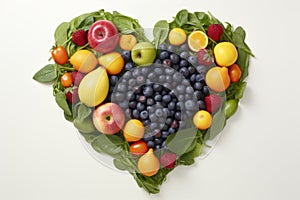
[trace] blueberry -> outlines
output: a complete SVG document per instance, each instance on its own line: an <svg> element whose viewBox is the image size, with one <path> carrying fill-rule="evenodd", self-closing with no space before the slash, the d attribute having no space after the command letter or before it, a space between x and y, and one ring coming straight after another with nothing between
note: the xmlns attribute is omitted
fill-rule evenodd
<svg viewBox="0 0 300 200"><path fill-rule="evenodd" d="M195 82L194 87L195 90L202 90L203 86L203 83L199 82Z"/></svg>
<svg viewBox="0 0 300 200"><path fill-rule="evenodd" d="M181 74L182 73L179 73L175 72L173 76L173 80L179 83L180 81L181 83L182 78L183 78Z"/></svg>
<svg viewBox="0 0 300 200"><path fill-rule="evenodd" d="M170 55L170 61L174 64L175 64L179 63L180 59L180 57L176 54L174 53Z"/></svg>
<svg viewBox="0 0 300 200"><path fill-rule="evenodd" d="M134 88L134 94L140 94L142 91L142 87L138 87Z"/></svg>
<svg viewBox="0 0 300 200"><path fill-rule="evenodd" d="M132 72L132 76L135 78L139 76L140 76L140 72L139 68L135 68Z"/></svg>
<svg viewBox="0 0 300 200"><path fill-rule="evenodd" d="M151 106L155 104L155 102L152 98L148 98L146 102L147 106Z"/></svg>
<svg viewBox="0 0 300 200"><path fill-rule="evenodd" d="M152 72L148 74L148 79L149 77L150 81L156 82L155 81L157 77L157 74L156 74L153 72Z"/></svg>
<svg viewBox="0 0 300 200"><path fill-rule="evenodd" d="M182 43L184 44L180 45L179 49L181 52L184 51L188 51L189 49L189 47L187 43Z"/></svg>
<svg viewBox="0 0 300 200"><path fill-rule="evenodd" d="M136 79L136 83L139 85L146 83L145 82L145 77L141 75L142 76L138 76Z"/></svg>
<svg viewBox="0 0 300 200"><path fill-rule="evenodd" d="M155 84L154 83L153 88L155 92L159 92L163 90L163 86L159 84Z"/></svg>
<svg viewBox="0 0 300 200"><path fill-rule="evenodd" d="M117 85L117 91L122 92L126 92L127 90L127 86L125 84L121 83Z"/></svg>
<svg viewBox="0 0 300 200"><path fill-rule="evenodd" d="M162 64L162 60L158 58L153 62L156 64Z"/></svg>
<svg viewBox="0 0 300 200"><path fill-rule="evenodd" d="M124 73L122 77L124 79L122 80L127 80L131 78L132 76L132 75L130 71L128 71Z"/></svg>
<svg viewBox="0 0 300 200"><path fill-rule="evenodd" d="M133 62L127 62L124 67L125 70L128 71L132 70L134 67L134 66Z"/></svg>
<svg viewBox="0 0 300 200"><path fill-rule="evenodd" d="M173 134L177 131L173 128L169 128L168 130L169 134Z"/></svg>
<svg viewBox="0 0 300 200"><path fill-rule="evenodd" d="M136 108L137 102L135 101L130 101L129 104L129 108L132 109Z"/></svg>
<svg viewBox="0 0 300 200"><path fill-rule="evenodd" d="M154 141L156 145L160 145L162 142L163 141L159 138L155 138Z"/></svg>
<svg viewBox="0 0 300 200"><path fill-rule="evenodd" d="M155 145L155 149L154 147L155 151L157 151L161 149L161 145Z"/></svg>
<svg viewBox="0 0 300 200"><path fill-rule="evenodd" d="M193 99L193 94L190 94L186 93L185 95L185 99L186 101L189 100Z"/></svg>
<svg viewBox="0 0 300 200"><path fill-rule="evenodd" d="M153 130L157 128L158 128L158 124L157 123L153 123L150 119L151 123L149 128L151 129L149 130Z"/></svg>
<svg viewBox="0 0 300 200"><path fill-rule="evenodd" d="M163 60L169 58L169 52L165 51L161 51L159 55L159 59Z"/></svg>
<svg viewBox="0 0 300 200"><path fill-rule="evenodd" d="M171 68L166 68L165 70L165 74L168 75L173 75L174 74L174 70Z"/></svg>
<svg viewBox="0 0 300 200"><path fill-rule="evenodd" d="M145 110L146 107L143 103L139 102L138 102L136 106L136 109L141 112L141 111Z"/></svg>
<svg viewBox="0 0 300 200"><path fill-rule="evenodd" d="M177 102L176 105L176 110L179 111L180 111L183 106L183 102Z"/></svg>
<svg viewBox="0 0 300 200"><path fill-rule="evenodd" d="M197 100L203 99L204 97L204 96L202 92L197 90L198 91L195 91L194 95L196 96Z"/></svg>
<svg viewBox="0 0 300 200"><path fill-rule="evenodd" d="M196 81L199 82L204 82L205 80L204 76L201 74L197 74L196 77Z"/></svg>
<svg viewBox="0 0 300 200"><path fill-rule="evenodd" d="M169 132L167 131L163 131L162 134L162 138L165 139L169 136Z"/></svg>
<svg viewBox="0 0 300 200"><path fill-rule="evenodd" d="M162 101L165 103L168 103L172 100L170 95L165 95L162 97Z"/></svg>
<svg viewBox="0 0 300 200"><path fill-rule="evenodd" d="M182 67L179 71L186 79L189 75L189 72L187 68L185 67Z"/></svg>
<svg viewBox="0 0 300 200"><path fill-rule="evenodd" d="M162 85L166 88L171 88L171 84L166 82Z"/></svg>
<svg viewBox="0 0 300 200"><path fill-rule="evenodd" d="M176 106L176 103L172 101L172 103L171 101L168 105L168 109L171 110L175 110Z"/></svg>
<svg viewBox="0 0 300 200"><path fill-rule="evenodd" d="M162 96L159 94L158 94L154 96L154 100L157 102L163 101L162 100Z"/></svg>
<svg viewBox="0 0 300 200"><path fill-rule="evenodd" d="M181 94L179 95L178 96L178 100L181 101L181 102L185 100L185 95Z"/></svg>
<svg viewBox="0 0 300 200"><path fill-rule="evenodd" d="M109 81L110 81L110 85L113 86L115 86L117 83L119 78L117 77L119 76L112 75L114 76L110 76Z"/></svg>
<svg viewBox="0 0 300 200"><path fill-rule="evenodd" d="M205 101L200 100L197 102L199 106L199 110L206 110L206 106L204 102Z"/></svg>
<svg viewBox="0 0 300 200"><path fill-rule="evenodd" d="M162 131L167 131L169 128L169 126L165 124L162 129Z"/></svg>
<svg viewBox="0 0 300 200"><path fill-rule="evenodd" d="M142 96L139 97L138 101L144 104L145 102L146 104L147 98L146 97L142 95Z"/></svg>
<svg viewBox="0 0 300 200"><path fill-rule="evenodd" d="M158 81L163 83L164 81L165 83L166 79L165 75L161 75L158 77Z"/></svg>
<svg viewBox="0 0 300 200"><path fill-rule="evenodd" d="M171 124L171 128L177 129L179 126L179 124L177 120L173 120Z"/></svg>
<svg viewBox="0 0 300 200"><path fill-rule="evenodd" d="M183 59L188 59L189 55L190 56L188 51L183 51L180 53L180 57Z"/></svg>
<svg viewBox="0 0 300 200"><path fill-rule="evenodd" d="M165 95L169 93L166 91L166 87L165 89L164 87L165 90L161 91L161 95Z"/></svg>
<svg viewBox="0 0 300 200"><path fill-rule="evenodd" d="M143 123L144 126L149 126L151 123L151 121L147 119L148 120L144 120Z"/></svg>
<svg viewBox="0 0 300 200"><path fill-rule="evenodd" d="M190 111L192 110L196 110L197 108L197 106L194 101L190 100L187 100L185 103L185 108Z"/></svg>
<svg viewBox="0 0 300 200"><path fill-rule="evenodd" d="M173 63L172 68L177 71L180 69L180 65L178 64L174 64Z"/></svg>
<svg viewBox="0 0 300 200"><path fill-rule="evenodd" d="M150 86L146 86L143 91L143 94L147 97L151 97L152 96L154 92L152 87Z"/></svg>
<svg viewBox="0 0 300 200"><path fill-rule="evenodd" d="M128 84L130 87L134 87L136 84L136 80L132 78L128 80ZM124 90L123 89L123 91L124 91Z"/></svg>
<svg viewBox="0 0 300 200"><path fill-rule="evenodd" d="M156 75L160 75L164 74L163 69L161 67L157 67L155 68L154 69L154 73L156 73Z"/></svg>
<svg viewBox="0 0 300 200"><path fill-rule="evenodd" d="M198 63L198 59L197 55L191 55L190 57L189 55L188 61L191 65L196 66Z"/></svg>
<svg viewBox="0 0 300 200"><path fill-rule="evenodd" d="M154 148L155 147L155 143L152 141L148 141L147 144L148 148Z"/></svg>
<svg viewBox="0 0 300 200"><path fill-rule="evenodd" d="M153 132L153 136L156 138L160 138L162 134L160 130L159 129L155 129Z"/></svg>
<svg viewBox="0 0 300 200"><path fill-rule="evenodd" d="M154 108L156 107L151 106L147 106L147 108L146 108L149 113L154 113L156 109Z"/></svg>
<svg viewBox="0 0 300 200"><path fill-rule="evenodd" d="M125 62L132 60L131 59L131 52L127 50L124 50L121 54Z"/></svg>
<svg viewBox="0 0 300 200"><path fill-rule="evenodd" d="M158 119L156 115L157 114L150 114L149 118L151 122L156 122Z"/></svg>
<svg viewBox="0 0 300 200"><path fill-rule="evenodd" d="M167 108L163 108L163 113L164 111L165 116L170 117L172 116L171 110L170 110Z"/></svg>
<svg viewBox="0 0 300 200"><path fill-rule="evenodd" d="M163 65L167 67L171 67L172 65L172 63L170 59L164 59L163 61Z"/></svg>
<svg viewBox="0 0 300 200"><path fill-rule="evenodd" d="M205 74L207 73L208 69L209 68L203 65L198 65L196 68L199 73L204 75Z"/></svg>
<svg viewBox="0 0 300 200"><path fill-rule="evenodd" d="M209 89L208 86L203 86L203 89L202 90L204 95L209 95L210 91L209 93Z"/></svg>
<svg viewBox="0 0 300 200"><path fill-rule="evenodd" d="M113 96L115 101L120 102L124 101L125 97L126 96L122 93L120 92L116 92L112 95L115 95Z"/></svg>
<svg viewBox="0 0 300 200"><path fill-rule="evenodd" d="M169 45L167 49L169 52L175 52L176 51L176 47L172 45Z"/></svg>
<svg viewBox="0 0 300 200"><path fill-rule="evenodd" d="M182 67L188 67L189 66L189 62L187 60L183 59L182 59L179 64L181 68Z"/></svg>
<svg viewBox="0 0 300 200"><path fill-rule="evenodd" d="M170 126L171 125L173 120L171 119L173 118L168 117L165 122L166 125Z"/></svg>
<svg viewBox="0 0 300 200"><path fill-rule="evenodd" d="M196 72L196 71L195 67L191 66L189 66L188 69L190 74L195 74Z"/></svg>
<svg viewBox="0 0 300 200"><path fill-rule="evenodd" d="M129 101L133 101L137 99L136 98L134 94L131 94L131 92L129 92L128 91L127 96L129 100Z"/></svg>
<svg viewBox="0 0 300 200"><path fill-rule="evenodd" d="M165 76L165 81L168 83L172 83L173 81L172 76L168 75Z"/></svg>
<svg viewBox="0 0 300 200"><path fill-rule="evenodd" d="M132 112L132 114L133 118L138 119L139 119L139 114L140 114L138 110L136 109L135 108Z"/></svg>
<svg viewBox="0 0 300 200"><path fill-rule="evenodd" d="M194 93L194 89L190 86L187 86L186 89L186 93L189 94L193 94Z"/></svg>
<svg viewBox="0 0 300 200"><path fill-rule="evenodd" d="M189 79L191 82L195 82L196 80L196 74L192 74L189 78Z"/></svg>
<svg viewBox="0 0 300 200"><path fill-rule="evenodd" d="M162 117L164 113L163 113L162 109L156 109L155 113L157 117Z"/></svg>
<svg viewBox="0 0 300 200"><path fill-rule="evenodd" d="M160 44L158 48L160 50L167 50L168 46L165 44Z"/></svg>

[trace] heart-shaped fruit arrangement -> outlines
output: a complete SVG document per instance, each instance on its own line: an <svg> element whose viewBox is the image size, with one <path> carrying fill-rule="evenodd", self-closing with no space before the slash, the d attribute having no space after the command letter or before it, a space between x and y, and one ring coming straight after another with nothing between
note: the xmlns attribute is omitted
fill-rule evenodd
<svg viewBox="0 0 300 200"><path fill-rule="evenodd" d="M125 170L132 174L138 185L150 193L159 193L158 187L166 180L166 175L179 165L192 165L196 157L203 155L203 149L223 130L227 119L235 113L246 85L245 79L248 74L249 60L252 55L251 51L245 42L245 32L242 27L233 28L228 22L225 27L221 22L211 15L203 12L190 13L186 10L179 11L172 22L162 20L156 23L153 29L143 29L137 21L129 17L116 12L111 13L101 10L96 12L85 14L75 18L70 22L64 22L58 26L55 32L55 46L52 50L53 64L48 64L34 75L34 79L43 83L53 83L53 90L56 102L63 109L65 118L73 123L85 140L98 154L111 156L115 167L120 170ZM146 30L151 30L154 38L152 42L145 35Z"/></svg>

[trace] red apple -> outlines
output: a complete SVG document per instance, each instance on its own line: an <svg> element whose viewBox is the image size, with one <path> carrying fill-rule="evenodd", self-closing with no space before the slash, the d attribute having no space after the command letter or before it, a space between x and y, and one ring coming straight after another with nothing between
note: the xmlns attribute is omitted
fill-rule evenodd
<svg viewBox="0 0 300 200"><path fill-rule="evenodd" d="M101 53L105 53L110 52L115 49L119 41L119 34L118 30L115 25L111 22L106 20L99 20L92 24L88 32L88 41L90 46L95 50Z"/></svg>
<svg viewBox="0 0 300 200"><path fill-rule="evenodd" d="M107 103L98 107L93 113L93 121L95 128L99 131L104 134L115 134L121 130L124 125L125 121L125 116L123 111L117 104L113 103Z"/></svg>

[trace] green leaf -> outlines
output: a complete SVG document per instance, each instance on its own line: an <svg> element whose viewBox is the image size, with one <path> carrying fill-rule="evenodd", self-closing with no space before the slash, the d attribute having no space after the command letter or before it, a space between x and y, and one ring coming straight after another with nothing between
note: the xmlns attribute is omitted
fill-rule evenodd
<svg viewBox="0 0 300 200"><path fill-rule="evenodd" d="M222 109L218 109L220 110L213 116L212 125L209 129L207 133L206 132L205 140L211 140L215 138L223 129L225 125L226 121L226 118L224 112L223 113Z"/></svg>
<svg viewBox="0 0 300 200"><path fill-rule="evenodd" d="M250 55L246 52L243 50L239 48L238 49L238 58L237 63L240 67L242 72L242 75L239 81L241 82L245 80L245 79L248 75L248 70L250 62Z"/></svg>
<svg viewBox="0 0 300 200"><path fill-rule="evenodd" d="M176 16L175 19L175 20L179 27L180 27L187 23L188 21L188 11L186 9L182 9L184 10L179 11Z"/></svg>
<svg viewBox="0 0 300 200"><path fill-rule="evenodd" d="M109 155L113 156L117 156L125 149L123 148L124 142L119 136L115 135L107 135L103 134L94 139L96 140L94 140L91 145L94 149L99 152L103 152Z"/></svg>
<svg viewBox="0 0 300 200"><path fill-rule="evenodd" d="M206 13L202 12L196 12L194 13L195 15L199 20L202 25L206 25L208 26L211 22L210 23L210 18Z"/></svg>
<svg viewBox="0 0 300 200"><path fill-rule="evenodd" d="M93 124L92 118L90 117L88 117L81 119L78 117L74 119L74 125L80 132L85 133L91 133L95 131L96 130Z"/></svg>
<svg viewBox="0 0 300 200"><path fill-rule="evenodd" d="M242 82L238 85L240 86L236 89L235 98L236 99L241 99L243 96L243 94L247 84L246 82Z"/></svg>
<svg viewBox="0 0 300 200"><path fill-rule="evenodd" d="M113 16L112 21L120 32L126 34L133 33L135 31L135 27L132 19L128 17L124 16L116 15L118 16Z"/></svg>
<svg viewBox="0 0 300 200"><path fill-rule="evenodd" d="M94 139L100 135L101 134L97 131L96 131L89 133L84 133L79 131L81 135L85 138L86 142L90 143L91 144L94 140Z"/></svg>
<svg viewBox="0 0 300 200"><path fill-rule="evenodd" d="M115 167L120 170L123 171L127 170L128 169L128 165L125 164L122 160L118 159L115 158L113 161Z"/></svg>
<svg viewBox="0 0 300 200"><path fill-rule="evenodd" d="M89 117L91 115L92 111L92 109L83 104L80 104L78 107L77 112L77 116L76 118L80 120L84 120L84 119Z"/></svg>
<svg viewBox="0 0 300 200"><path fill-rule="evenodd" d="M56 102L60 108L62 108L66 115L67 115L71 116L72 114L72 113L67 102L66 97L64 92L60 91L58 93L57 91L55 98Z"/></svg>
<svg viewBox="0 0 300 200"><path fill-rule="evenodd" d="M55 66L56 65L50 64L47 65L37 72L33 77L33 79L39 82L44 83L50 83L54 81L57 77L57 72Z"/></svg>
<svg viewBox="0 0 300 200"><path fill-rule="evenodd" d="M168 36L169 30L169 25L167 21L165 20L160 20L162 21L158 21L155 25L153 31L155 47L158 48L158 46L166 40Z"/></svg>
<svg viewBox="0 0 300 200"><path fill-rule="evenodd" d="M186 129L178 131L177 133L169 136L166 141L167 141L167 146L169 150L177 154L178 155L182 155L192 149L189 147L193 144L197 134L197 130L194 126L193 128Z"/></svg>
<svg viewBox="0 0 300 200"><path fill-rule="evenodd" d="M58 27L57 27L55 32L54 35L56 43L57 46L62 45L68 40L68 32L70 28L70 23L66 22L61 23Z"/></svg>

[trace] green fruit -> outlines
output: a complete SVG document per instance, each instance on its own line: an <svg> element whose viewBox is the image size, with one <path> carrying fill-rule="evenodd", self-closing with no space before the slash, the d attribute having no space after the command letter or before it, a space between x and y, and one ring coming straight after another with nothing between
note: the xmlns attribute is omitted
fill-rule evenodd
<svg viewBox="0 0 300 200"><path fill-rule="evenodd" d="M98 68L87 74L82 80L79 86L78 91L79 98L81 102L82 102L89 107L94 107L98 105L104 101L107 96L109 88L109 81L107 73L105 69L101 67L98 67Z"/></svg>
<svg viewBox="0 0 300 200"><path fill-rule="evenodd" d="M226 119L230 118L237 110L238 106L238 101L234 99L229 99L231 100L227 100L225 106L225 115Z"/></svg>
<svg viewBox="0 0 300 200"><path fill-rule="evenodd" d="M156 52L155 48L151 43L147 42L140 42L133 47L131 55L133 62L139 66L141 66L148 65L153 63L156 57Z"/></svg>

